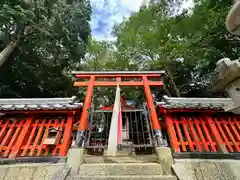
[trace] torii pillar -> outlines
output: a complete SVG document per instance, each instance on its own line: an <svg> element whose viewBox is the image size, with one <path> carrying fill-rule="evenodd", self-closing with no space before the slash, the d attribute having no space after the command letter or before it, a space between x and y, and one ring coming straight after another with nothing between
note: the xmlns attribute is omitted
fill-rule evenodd
<svg viewBox="0 0 240 180"><path fill-rule="evenodd" d="M84 147L85 132L87 128L88 115L88 111L91 105L92 97L93 93L93 89L95 86L100 87L116 87L119 83L119 86L134 86L132 87L140 86L144 87L145 94L151 118L152 126L154 132L157 145L159 147L164 145L162 137L162 133L160 123L158 119L157 114L155 108L154 102L150 88L150 86L163 86L163 82L159 80L158 81L150 80L150 78L160 78L164 71L109 71L103 72L105 71L95 72L78 72L72 72L76 79L74 86L79 87L83 87L83 86L87 87L87 91L80 120L80 124L78 130L76 142L77 147ZM115 78L115 81L109 80L107 79L112 79ZM104 81L100 81L101 78L104 78ZM88 79L88 81L81 81L85 79ZM141 80L135 80L139 78ZM128 79L127 81L124 79Z"/></svg>

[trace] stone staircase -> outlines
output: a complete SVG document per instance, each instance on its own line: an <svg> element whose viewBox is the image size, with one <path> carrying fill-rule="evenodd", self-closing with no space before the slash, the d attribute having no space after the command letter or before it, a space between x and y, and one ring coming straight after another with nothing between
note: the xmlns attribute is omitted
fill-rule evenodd
<svg viewBox="0 0 240 180"><path fill-rule="evenodd" d="M66 179L69 180L97 180L103 179L110 180L120 180L124 179L128 180L133 179L139 180L142 179L177 180L177 177L171 174L169 175L164 175L161 165L156 162L156 156L149 155L151 156L129 156L125 157L121 156L121 157L91 156L85 156L84 164L81 165L78 170L74 174L70 173Z"/></svg>

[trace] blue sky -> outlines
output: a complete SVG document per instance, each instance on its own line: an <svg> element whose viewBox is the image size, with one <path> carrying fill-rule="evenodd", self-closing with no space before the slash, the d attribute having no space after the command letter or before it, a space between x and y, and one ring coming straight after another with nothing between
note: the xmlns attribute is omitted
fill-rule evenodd
<svg viewBox="0 0 240 180"><path fill-rule="evenodd" d="M127 18L132 14L130 13L138 11L143 1L147 4L148 0L91 0L92 10L92 19L91 24L92 34L95 40L114 40L114 38L111 34L113 26L122 22L124 18ZM190 4L186 2L184 6L188 6ZM188 1L193 1L191 0L185 0Z"/></svg>
<svg viewBox="0 0 240 180"><path fill-rule="evenodd" d="M92 32L93 37L98 40L112 40L114 39L112 35L111 34L113 26L122 22L124 18L128 18L132 12L137 11L138 11L140 6L141 6L143 0L91 0L92 10L93 11L91 24Z"/></svg>

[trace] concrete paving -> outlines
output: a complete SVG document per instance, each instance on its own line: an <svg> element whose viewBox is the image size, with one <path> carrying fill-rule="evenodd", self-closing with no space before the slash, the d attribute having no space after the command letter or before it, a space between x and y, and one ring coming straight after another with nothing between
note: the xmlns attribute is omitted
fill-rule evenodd
<svg viewBox="0 0 240 180"><path fill-rule="evenodd" d="M57 170L61 164L18 164L16 165L4 165L0 166L0 180L50 180Z"/></svg>
<svg viewBox="0 0 240 180"><path fill-rule="evenodd" d="M240 166L240 161L236 160L197 160L199 159L192 160L183 159L181 160L175 160L175 162L173 166L172 166L175 172L179 179L180 180L240 180L240 174L239 170Z"/></svg>

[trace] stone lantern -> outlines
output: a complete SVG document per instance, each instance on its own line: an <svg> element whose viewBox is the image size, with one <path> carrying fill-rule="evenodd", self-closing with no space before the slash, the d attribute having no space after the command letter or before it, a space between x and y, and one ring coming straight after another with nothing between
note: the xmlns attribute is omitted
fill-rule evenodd
<svg viewBox="0 0 240 180"><path fill-rule="evenodd" d="M240 59L231 61L229 58L224 58L217 62L217 66L215 70L214 86L214 90L217 91L223 91L225 90L231 98L234 103L235 104L231 107L226 107L225 110L231 112L238 114L240 114Z"/></svg>
<svg viewBox="0 0 240 180"><path fill-rule="evenodd" d="M235 2L228 14L227 18L226 19L226 27L227 29L231 34L239 36L240 34L240 0L235 0Z"/></svg>
<svg viewBox="0 0 240 180"><path fill-rule="evenodd" d="M217 66L215 70L214 86L214 90L217 91L223 91L225 90L231 98L234 103L235 104L231 107L226 107L225 110L228 111L238 114L240 114L240 61L239 59L231 61L229 58L224 58L217 62ZM235 0L234 4L230 10L226 19L226 27L227 29L231 34L239 36L240 34L240 0Z"/></svg>

